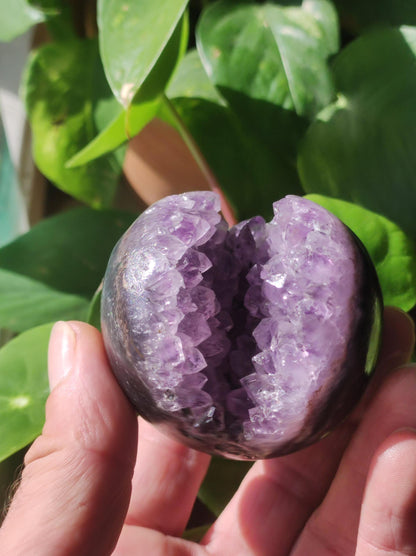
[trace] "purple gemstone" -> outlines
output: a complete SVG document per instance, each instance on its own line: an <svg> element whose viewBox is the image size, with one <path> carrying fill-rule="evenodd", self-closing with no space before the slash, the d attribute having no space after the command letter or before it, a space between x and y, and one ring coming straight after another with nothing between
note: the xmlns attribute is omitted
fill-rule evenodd
<svg viewBox="0 0 416 556"><path fill-rule="evenodd" d="M197 346L212 336L211 330L203 314L196 312L192 312L186 314L183 318L179 324L178 328L178 332L186 336L191 339L192 343Z"/></svg>
<svg viewBox="0 0 416 556"><path fill-rule="evenodd" d="M362 246L341 222L323 208L303 198L288 196L274 204L274 217L268 224L259 216L243 222L229 230L220 213L219 197L212 192L194 192L165 198L148 209L133 224L114 249L104 280L102 308L102 329L108 356L119 382L140 414L190 445L204 451L246 459L271 457L298 449L322 437L351 410L363 391L376 361L382 306L376 274Z"/></svg>

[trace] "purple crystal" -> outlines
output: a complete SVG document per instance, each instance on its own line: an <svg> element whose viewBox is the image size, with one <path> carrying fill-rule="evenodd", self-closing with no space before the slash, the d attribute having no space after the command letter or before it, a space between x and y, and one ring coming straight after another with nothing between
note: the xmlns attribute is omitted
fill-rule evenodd
<svg viewBox="0 0 416 556"><path fill-rule="evenodd" d="M376 360L380 323L381 301L375 271L357 240L341 222L324 209L304 198L289 196L274 204L274 217L269 224L258 216L229 229L219 213L220 199L211 192L195 192L164 198L144 212L121 239L114 250L105 275L102 306L102 329L108 356L119 382L140 414L196 448L237 458L254 459L274 456L292 451L320 438L351 410L361 394Z"/></svg>
<svg viewBox="0 0 416 556"><path fill-rule="evenodd" d="M183 335L188 337L196 347L200 344L205 340L211 337L211 330L203 313L202 314L196 311L185 314L178 327L178 331Z"/></svg>

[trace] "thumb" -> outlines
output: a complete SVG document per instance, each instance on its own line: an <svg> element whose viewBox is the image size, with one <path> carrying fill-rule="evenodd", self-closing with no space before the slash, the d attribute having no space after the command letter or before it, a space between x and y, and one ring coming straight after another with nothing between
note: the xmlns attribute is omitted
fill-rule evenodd
<svg viewBox="0 0 416 556"><path fill-rule="evenodd" d="M91 326L76 322L67 323L59 322L53 327L49 347L49 378L52 390L46 405L46 420L42 434L27 452L21 482L0 532L0 551L2 555L57 554L73 555L110 554L117 541L129 503L131 478L134 467L137 444L137 420L134 412L119 388L109 368L99 332Z"/></svg>

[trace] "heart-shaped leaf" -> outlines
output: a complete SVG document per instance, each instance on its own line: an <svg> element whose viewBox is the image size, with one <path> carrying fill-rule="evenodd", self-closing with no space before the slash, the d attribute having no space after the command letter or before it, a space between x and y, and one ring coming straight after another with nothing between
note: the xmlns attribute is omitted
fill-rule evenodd
<svg viewBox="0 0 416 556"><path fill-rule="evenodd" d="M47 350L52 324L46 324L23 333L0 349L0 461L27 445L37 437L41 432L45 416L45 404L49 391L47 372Z"/></svg>
<svg viewBox="0 0 416 556"><path fill-rule="evenodd" d="M332 100L334 92L331 78L327 64L327 57L338 50L338 34L336 13L331 3L325 0L304 1L301 7L282 7L272 3L258 4L222 0L211 5L204 11L197 29L197 45L207 73L228 99L235 92L243 93L251 98L272 103L286 109L294 110L298 115L312 116Z"/></svg>
<svg viewBox="0 0 416 556"><path fill-rule="evenodd" d="M404 27L400 29L380 29L367 33L346 47L336 59L334 65L334 73L339 92L338 101L324 110L310 127L300 148L298 164L300 174L306 192L323 194L353 202L385 216L400 226L408 234L416 240L416 221L414 210L416 203L416 159L414 155L414 147L416 143L416 27Z"/></svg>
<svg viewBox="0 0 416 556"><path fill-rule="evenodd" d="M175 30L187 6L188 0L170 0L161 6L160 2L150 2L146 0L98 0L98 24L100 32L100 51L108 81L115 96L126 109L158 61ZM172 60L172 71L176 61Z"/></svg>
<svg viewBox="0 0 416 556"><path fill-rule="evenodd" d="M414 242L408 238L398 226L386 218L352 203L319 195L311 194L308 198L329 210L344 222L357 236L365 246L376 268L382 291L385 305L397 306L406 311L410 310L416 303L416 247Z"/></svg>
<svg viewBox="0 0 416 556"><path fill-rule="evenodd" d="M97 41L91 40L72 40L74 41L48 44L39 49L30 60L26 69L23 85L23 92L33 133L34 155L36 163L45 176L67 193L95 207L105 206L110 204L118 184L123 156L109 155L77 169L69 169L64 166L67 160L87 144L112 121L119 107L107 84L99 56Z"/></svg>

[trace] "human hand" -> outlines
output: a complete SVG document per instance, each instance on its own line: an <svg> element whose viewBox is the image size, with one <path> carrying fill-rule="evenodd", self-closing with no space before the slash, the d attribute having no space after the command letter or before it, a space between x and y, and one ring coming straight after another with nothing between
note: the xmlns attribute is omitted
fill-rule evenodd
<svg viewBox="0 0 416 556"><path fill-rule="evenodd" d="M52 391L47 403L44 431L28 451L20 484L0 532L0 553L4 556L84 555L219 556L304 556L349 555L366 556L416 554L416 366L406 365L414 343L413 325L403 313L387 308L382 352L376 375L358 408L337 430L317 444L285 457L255 462L232 499L199 545L180 538L185 528L199 488L211 459L166 437L139 418L139 426L134 412L119 388L108 366L100 334L84 323L61 323L55 326L50 340L49 373Z"/></svg>

